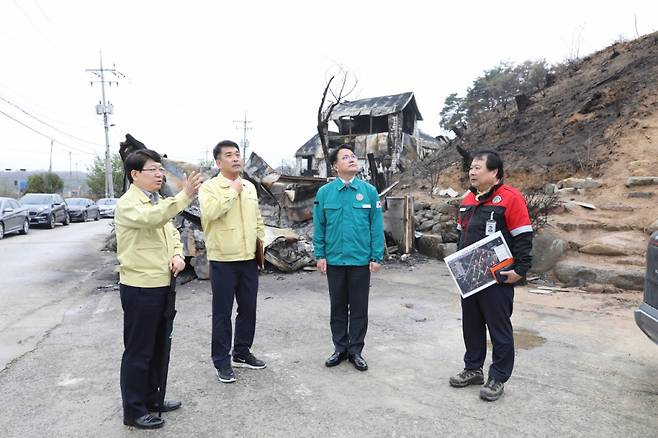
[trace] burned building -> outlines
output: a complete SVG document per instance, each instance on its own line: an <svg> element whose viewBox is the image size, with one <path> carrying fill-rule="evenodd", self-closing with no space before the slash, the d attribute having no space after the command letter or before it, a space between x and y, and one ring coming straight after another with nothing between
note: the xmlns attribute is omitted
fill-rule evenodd
<svg viewBox="0 0 658 438"><path fill-rule="evenodd" d="M369 98L350 102L344 102L334 107L330 117L338 131L328 133L328 144L330 150L341 144L349 143L355 145L355 151L365 175L368 175L367 155L372 153L380 171L384 172L388 167L393 173L405 169L405 163L421 158L430 151L438 149L441 142L423 133L418 128L417 122L423 120L412 91L401 94ZM296 151L297 169L300 175L326 177L326 169L319 135L316 134Z"/></svg>

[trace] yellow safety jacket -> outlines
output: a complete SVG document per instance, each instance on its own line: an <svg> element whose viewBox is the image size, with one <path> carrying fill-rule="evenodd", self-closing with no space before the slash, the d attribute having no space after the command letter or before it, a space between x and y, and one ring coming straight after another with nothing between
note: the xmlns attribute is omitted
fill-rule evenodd
<svg viewBox="0 0 658 438"><path fill-rule="evenodd" d="M243 189L240 194L229 186L230 181L221 174L205 182L199 190L199 200L201 212L201 218L208 260L225 262L251 260L255 258L256 244L256 239L264 239L264 224L260 213L256 188L251 182L242 179Z"/></svg>
<svg viewBox="0 0 658 438"><path fill-rule="evenodd" d="M133 184L117 202L114 221L117 240L117 256L120 266L120 283L136 287L159 287L168 286L170 282L169 261L177 254L182 256L183 249L179 233L173 225L171 219L190 204L191 200L183 190L174 197L160 199L157 205L153 205L146 194L139 188Z"/></svg>

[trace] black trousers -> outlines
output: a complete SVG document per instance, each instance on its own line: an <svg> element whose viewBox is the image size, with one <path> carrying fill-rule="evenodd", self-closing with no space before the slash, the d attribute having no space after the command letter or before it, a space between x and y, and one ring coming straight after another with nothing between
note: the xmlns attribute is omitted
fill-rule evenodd
<svg viewBox="0 0 658 438"><path fill-rule="evenodd" d="M483 290L462 300L462 314L463 336L466 349L464 360L466 369L477 369L483 366L487 352L486 329L488 328L491 341L493 346L492 363L489 369L489 376L498 381L506 382L511 376L514 363L514 347L513 330L511 322L513 307L514 288L510 285L495 284Z"/></svg>
<svg viewBox="0 0 658 438"><path fill-rule="evenodd" d="M120 294L124 317L124 351L121 364L120 382L123 404L124 419L133 420L144 415L148 414L147 405L156 405L158 400L158 391L162 368L163 345L165 340L163 313L165 309L168 287L148 288L141 288L120 284Z"/></svg>
<svg viewBox="0 0 658 438"><path fill-rule="evenodd" d="M228 262L210 261L210 278L213 295L212 300L212 331L211 354L214 365L217 368L230 364L230 358L232 330L231 320L234 298L237 303L237 315L235 321L235 335L233 345L233 356L244 356L248 354L253 343L255 331L258 282L258 268L255 260Z"/></svg>
<svg viewBox="0 0 658 438"><path fill-rule="evenodd" d="M335 351L340 352L346 352L350 354L362 354L368 323L368 308L370 277L369 266L343 266L327 265L327 275L330 299L330 324Z"/></svg>

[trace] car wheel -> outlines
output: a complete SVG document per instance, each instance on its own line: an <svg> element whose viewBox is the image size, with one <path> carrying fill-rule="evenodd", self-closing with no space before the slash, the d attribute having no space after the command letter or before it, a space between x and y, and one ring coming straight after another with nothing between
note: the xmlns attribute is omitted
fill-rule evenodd
<svg viewBox="0 0 658 438"><path fill-rule="evenodd" d="M82 222L87 222L88 218L88 213L85 211L83 215Z"/></svg>
<svg viewBox="0 0 658 438"><path fill-rule="evenodd" d="M94 220L97 221L99 221L100 217L100 213L98 211L97 213Z"/></svg>
<svg viewBox="0 0 658 438"><path fill-rule="evenodd" d="M69 225L70 221L70 217L68 213L66 213L63 222L61 223L65 226Z"/></svg>
<svg viewBox="0 0 658 438"><path fill-rule="evenodd" d="M53 229L55 228L55 224L56 224L54 213L52 213L49 218L48 227L48 228Z"/></svg>
<svg viewBox="0 0 658 438"><path fill-rule="evenodd" d="M1 240L4 236L4 224L2 223L0 223L0 238Z"/></svg>
<svg viewBox="0 0 658 438"><path fill-rule="evenodd" d="M25 219L22 229L18 232L23 235L28 234L29 230L29 220L27 219Z"/></svg>

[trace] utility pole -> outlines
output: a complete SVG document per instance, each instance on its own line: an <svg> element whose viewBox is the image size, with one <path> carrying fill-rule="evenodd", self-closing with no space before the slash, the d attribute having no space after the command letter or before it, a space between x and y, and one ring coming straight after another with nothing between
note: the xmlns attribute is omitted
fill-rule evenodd
<svg viewBox="0 0 658 438"><path fill-rule="evenodd" d="M72 154L73 153L69 152L69 178L72 178Z"/></svg>
<svg viewBox="0 0 658 438"><path fill-rule="evenodd" d="M52 173L52 164L53 150L53 146L54 142L52 138L51 140L50 151L49 169L49 173Z"/></svg>
<svg viewBox="0 0 658 438"><path fill-rule="evenodd" d="M95 75L99 80L91 81L92 87L95 81L101 83L102 99L96 107L97 114L103 116L106 149L105 154L105 197L113 198L114 194L109 137L109 128L108 115L113 114L113 106L110 102L106 101L105 84L107 83L111 87L113 83L118 87L118 80L126 76L114 68L108 69L103 69L102 52L100 52L100 69L86 69L86 71ZM115 80L105 80L106 73L113 75Z"/></svg>
<svg viewBox="0 0 658 438"><path fill-rule="evenodd" d="M249 143L247 137L247 130L251 130L252 128L247 126L253 122L248 120L247 119L246 111L245 110L244 120L234 120L233 122L238 124L242 124L243 135L241 143L243 159L247 161L247 149Z"/></svg>

